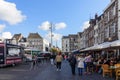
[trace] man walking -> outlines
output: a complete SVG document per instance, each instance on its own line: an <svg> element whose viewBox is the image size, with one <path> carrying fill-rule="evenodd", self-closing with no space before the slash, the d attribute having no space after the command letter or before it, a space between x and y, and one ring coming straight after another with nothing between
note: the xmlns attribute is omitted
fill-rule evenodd
<svg viewBox="0 0 120 80"><path fill-rule="evenodd" d="M69 61L71 68L72 74L75 75L75 69L76 63L76 59L75 55L72 54L69 59Z"/></svg>

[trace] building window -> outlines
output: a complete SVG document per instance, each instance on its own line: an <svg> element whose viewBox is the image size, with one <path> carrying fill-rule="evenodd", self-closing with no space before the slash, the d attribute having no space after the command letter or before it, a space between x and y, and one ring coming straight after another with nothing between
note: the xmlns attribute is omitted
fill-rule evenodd
<svg viewBox="0 0 120 80"><path fill-rule="evenodd" d="M112 25L113 33L117 32L116 31L115 28L116 30L116 23L113 23Z"/></svg>
<svg viewBox="0 0 120 80"><path fill-rule="evenodd" d="M67 43L66 46L67 48Z"/></svg>
<svg viewBox="0 0 120 80"><path fill-rule="evenodd" d="M106 21L109 21L110 17L110 13L108 11L107 17L108 15L108 20Z"/></svg>
<svg viewBox="0 0 120 80"><path fill-rule="evenodd" d="M113 9L113 15L117 14L116 13L116 6L114 6Z"/></svg>
<svg viewBox="0 0 120 80"><path fill-rule="evenodd" d="M66 53L68 51L66 48Z"/></svg>
<svg viewBox="0 0 120 80"><path fill-rule="evenodd" d="M67 44L67 39L66 42Z"/></svg>
<svg viewBox="0 0 120 80"><path fill-rule="evenodd" d="M72 40L76 41L75 38Z"/></svg>
<svg viewBox="0 0 120 80"><path fill-rule="evenodd" d="M108 38L109 36L109 27L108 25L105 29L105 38Z"/></svg>
<svg viewBox="0 0 120 80"><path fill-rule="evenodd" d="M112 23L110 26L110 37L114 36L115 34L115 30L116 32L115 28L116 30L115 23Z"/></svg>

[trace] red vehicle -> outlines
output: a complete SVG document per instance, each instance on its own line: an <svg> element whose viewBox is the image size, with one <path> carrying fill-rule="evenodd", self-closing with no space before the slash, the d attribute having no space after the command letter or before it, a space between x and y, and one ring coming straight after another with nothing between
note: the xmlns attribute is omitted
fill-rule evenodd
<svg viewBox="0 0 120 80"><path fill-rule="evenodd" d="M0 66L13 65L17 64L22 62L22 53L21 55L22 51L21 53L22 49L21 46L16 45L12 44L4 43L0 43Z"/></svg>

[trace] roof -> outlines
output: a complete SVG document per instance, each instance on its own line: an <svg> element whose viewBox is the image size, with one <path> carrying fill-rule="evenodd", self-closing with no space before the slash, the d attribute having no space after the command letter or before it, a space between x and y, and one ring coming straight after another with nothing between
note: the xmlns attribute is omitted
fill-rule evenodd
<svg viewBox="0 0 120 80"><path fill-rule="evenodd" d="M64 36L61 38L69 38L69 36Z"/></svg>
<svg viewBox="0 0 120 80"><path fill-rule="evenodd" d="M16 39L18 41L22 36L21 32L20 34L14 34L14 37L13 35L12 39Z"/></svg>
<svg viewBox="0 0 120 80"><path fill-rule="evenodd" d="M27 39L23 37L22 37L19 42L27 42Z"/></svg>
<svg viewBox="0 0 120 80"><path fill-rule="evenodd" d="M43 38L37 33L30 33L28 37L29 38L33 39L36 38Z"/></svg>
<svg viewBox="0 0 120 80"><path fill-rule="evenodd" d="M75 37L79 35L76 34L69 34L69 37Z"/></svg>

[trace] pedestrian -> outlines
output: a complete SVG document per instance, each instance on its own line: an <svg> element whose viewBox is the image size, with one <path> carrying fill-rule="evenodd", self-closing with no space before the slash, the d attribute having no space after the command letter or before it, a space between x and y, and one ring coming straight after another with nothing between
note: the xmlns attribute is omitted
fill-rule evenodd
<svg viewBox="0 0 120 80"><path fill-rule="evenodd" d="M76 63L76 59L75 55L71 54L68 60L71 68L72 74L75 75L75 69Z"/></svg>
<svg viewBox="0 0 120 80"><path fill-rule="evenodd" d="M50 61L53 66L54 64L53 53L52 55L51 53L50 57Z"/></svg>
<svg viewBox="0 0 120 80"><path fill-rule="evenodd" d="M92 61L92 57L90 53L86 55L88 56L85 57L86 68L85 71L86 69L86 74L91 74L91 69Z"/></svg>
<svg viewBox="0 0 120 80"><path fill-rule="evenodd" d="M56 61L55 60L56 56L57 55L53 54L53 62L56 67Z"/></svg>
<svg viewBox="0 0 120 80"><path fill-rule="evenodd" d="M37 56L33 55L32 57L31 66L30 70L35 69L37 62Z"/></svg>
<svg viewBox="0 0 120 80"><path fill-rule="evenodd" d="M64 55L64 59L66 62L67 58L67 55Z"/></svg>
<svg viewBox="0 0 120 80"><path fill-rule="evenodd" d="M80 55L79 55L77 59L78 65L77 64L78 70L78 74L81 75L83 74L84 62L85 59L84 58L82 54Z"/></svg>
<svg viewBox="0 0 120 80"><path fill-rule="evenodd" d="M61 67L63 56L62 58L61 52L59 53L58 54L55 59L56 63L57 71L61 71Z"/></svg>

